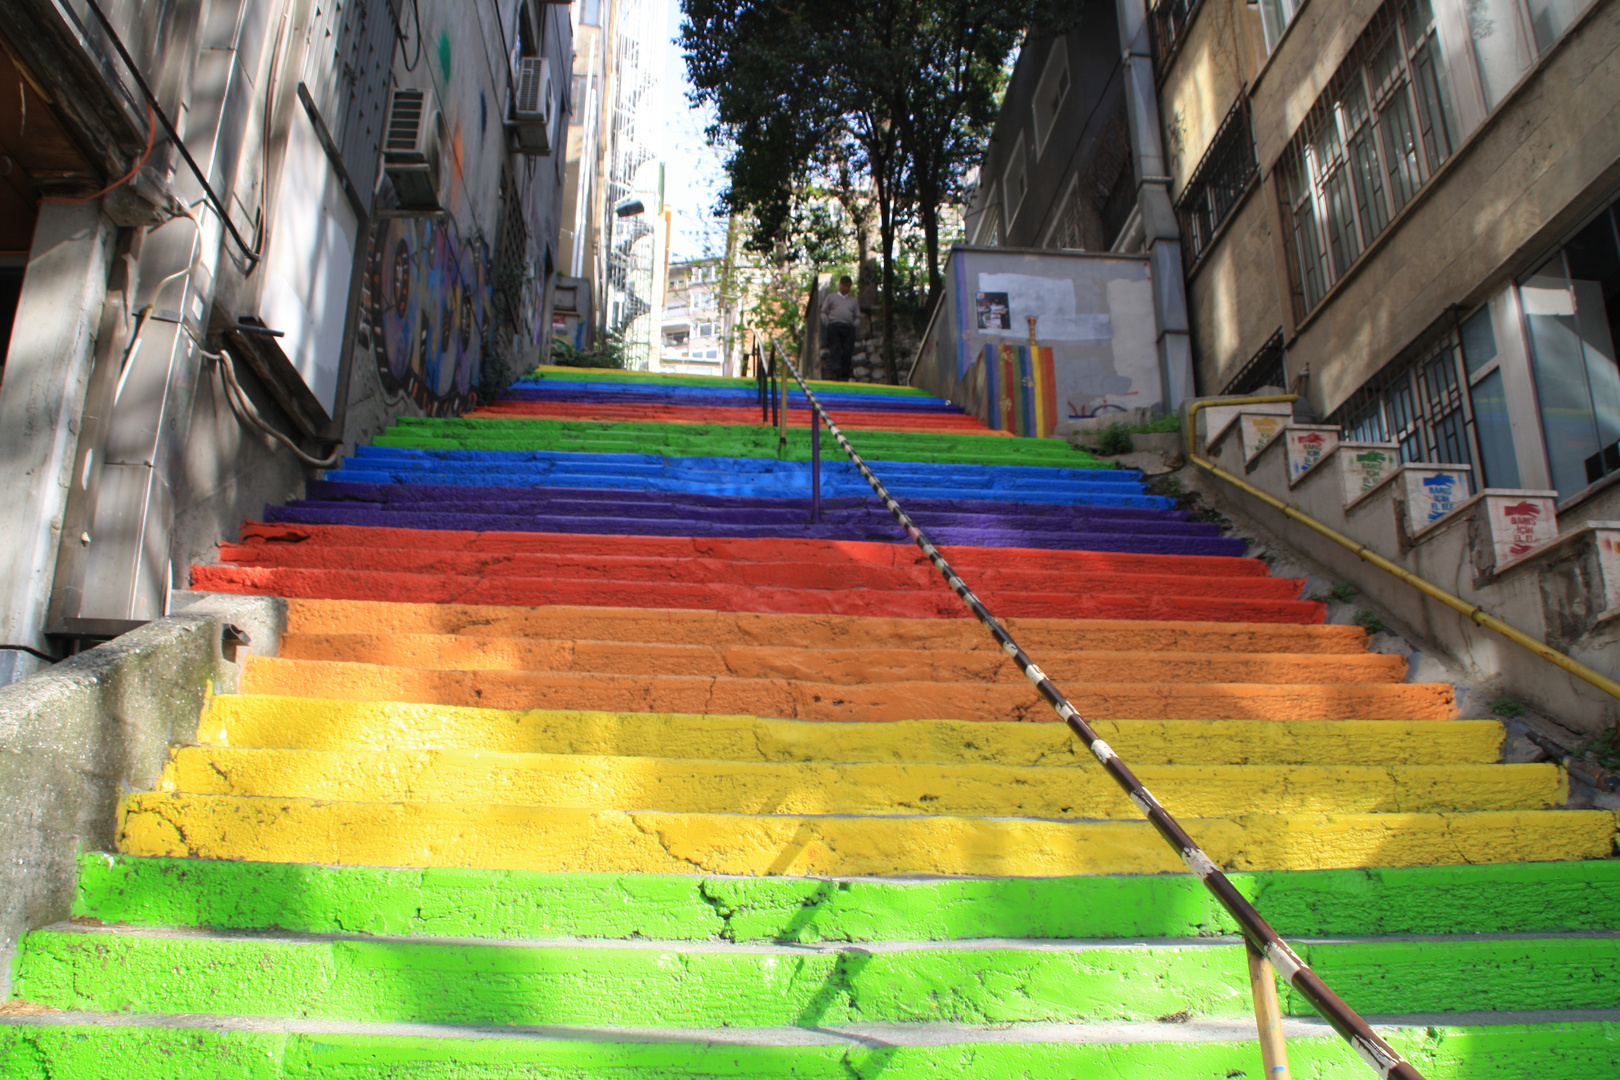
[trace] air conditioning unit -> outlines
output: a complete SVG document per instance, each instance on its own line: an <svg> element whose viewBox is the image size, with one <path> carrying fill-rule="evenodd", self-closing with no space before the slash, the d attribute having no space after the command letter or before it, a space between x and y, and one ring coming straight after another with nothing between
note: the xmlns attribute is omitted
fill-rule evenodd
<svg viewBox="0 0 1620 1080"><path fill-rule="evenodd" d="M511 126L518 151L528 156L546 156L552 152L552 128L554 104L550 58L540 57L519 58L516 74Z"/></svg>
<svg viewBox="0 0 1620 1080"><path fill-rule="evenodd" d="M401 209L429 213L442 212L441 173L444 140L444 119L430 90L399 88L393 92L383 146L384 171L394 186Z"/></svg>

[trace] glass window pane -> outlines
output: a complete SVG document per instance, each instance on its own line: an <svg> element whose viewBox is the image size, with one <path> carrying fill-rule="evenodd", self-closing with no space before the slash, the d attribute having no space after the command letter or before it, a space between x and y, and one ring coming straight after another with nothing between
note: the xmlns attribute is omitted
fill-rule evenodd
<svg viewBox="0 0 1620 1080"><path fill-rule="evenodd" d="M1522 486L1514 449L1502 374L1499 368L1473 386L1471 394L1477 434L1481 453L1485 487L1513 489ZM1467 331L1465 323L1465 350ZM1494 351L1494 338L1491 343Z"/></svg>
<svg viewBox="0 0 1620 1080"><path fill-rule="evenodd" d="M1380 123L1390 178L1390 193L1394 209L1399 210L1409 200L1422 183L1422 174L1418 161L1418 143L1411 110L1409 89L1402 84L1393 92L1381 112Z"/></svg>
<svg viewBox="0 0 1620 1080"><path fill-rule="evenodd" d="M1565 497L1588 485L1585 461L1601 451L1585 355L1575 319L1575 302L1560 253L1522 284L1521 295L1532 347L1532 363L1538 393L1543 430L1551 465L1553 486Z"/></svg>
<svg viewBox="0 0 1620 1080"><path fill-rule="evenodd" d="M1471 377L1497 357L1498 351L1490 316L1490 309L1486 306L1463 322L1461 329L1462 346L1467 371Z"/></svg>
<svg viewBox="0 0 1620 1080"><path fill-rule="evenodd" d="M1546 50L1573 22L1578 13L1586 6L1586 0L1528 0L1528 7L1538 52Z"/></svg>
<svg viewBox="0 0 1620 1080"><path fill-rule="evenodd" d="M1464 6L1487 109L1493 108L1524 72L1529 55L1521 46L1515 0L1469 0Z"/></svg>

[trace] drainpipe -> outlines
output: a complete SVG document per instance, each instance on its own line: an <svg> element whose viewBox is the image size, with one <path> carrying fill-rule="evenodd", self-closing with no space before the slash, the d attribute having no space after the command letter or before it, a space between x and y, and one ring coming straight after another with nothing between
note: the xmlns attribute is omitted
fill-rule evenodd
<svg viewBox="0 0 1620 1080"><path fill-rule="evenodd" d="M1137 212L1141 222L1143 246L1150 260L1156 323L1156 340L1163 391L1162 407L1169 413L1179 412L1182 402L1195 394L1181 247L1163 149L1145 0L1115 0L1122 50L1122 70L1132 162L1137 184Z"/></svg>

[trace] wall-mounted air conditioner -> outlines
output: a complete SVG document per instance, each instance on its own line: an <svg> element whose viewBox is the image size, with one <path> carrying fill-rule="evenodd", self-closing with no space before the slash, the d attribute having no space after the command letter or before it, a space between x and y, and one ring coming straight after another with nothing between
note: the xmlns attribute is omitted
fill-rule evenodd
<svg viewBox="0 0 1620 1080"><path fill-rule="evenodd" d="M511 126L518 152L531 156L544 156L552 153L552 135L554 100L550 61L545 57L523 57L518 60L515 80Z"/></svg>
<svg viewBox="0 0 1620 1080"><path fill-rule="evenodd" d="M441 192L444 122L431 90L398 87L393 93L383 147L384 170L395 188L401 210L435 213L443 210Z"/></svg>

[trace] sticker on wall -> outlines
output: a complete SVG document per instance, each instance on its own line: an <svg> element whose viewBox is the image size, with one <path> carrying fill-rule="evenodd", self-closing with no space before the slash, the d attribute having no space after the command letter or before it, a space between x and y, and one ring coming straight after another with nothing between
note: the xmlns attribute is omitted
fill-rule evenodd
<svg viewBox="0 0 1620 1080"><path fill-rule="evenodd" d="M1340 444L1337 456L1344 488L1344 502L1347 507L1370 493L1388 480L1400 465L1395 444L1344 443Z"/></svg>
<svg viewBox="0 0 1620 1080"><path fill-rule="evenodd" d="M1250 461L1279 435L1289 423L1289 417L1280 415L1250 414L1242 414L1239 419L1240 434L1245 462Z"/></svg>
<svg viewBox="0 0 1620 1080"><path fill-rule="evenodd" d="M1415 535L1435 524L1455 511L1461 503L1469 497L1469 479L1470 467L1461 465L1417 465L1407 464L1402 473L1406 501L1409 533Z"/></svg>
<svg viewBox="0 0 1620 1080"><path fill-rule="evenodd" d="M1002 330L1011 330L1009 295L1004 292L978 292L976 296L976 308L977 328L981 330L991 329Z"/></svg>
<svg viewBox="0 0 1620 1080"><path fill-rule="evenodd" d="M1045 438L1051 435L1057 421L1053 349L1046 347L986 345L984 357L987 377L987 398L996 410L994 428L1027 437Z"/></svg>
<svg viewBox="0 0 1620 1080"><path fill-rule="evenodd" d="M1339 428L1325 426L1289 427L1286 432L1286 444L1288 471L1290 487L1325 460L1327 456L1338 446L1340 437Z"/></svg>
<svg viewBox="0 0 1620 1080"><path fill-rule="evenodd" d="M1554 496L1530 496L1523 493L1508 495L1486 495L1485 500L1495 555L1495 566L1499 567L1532 551L1557 538L1558 534Z"/></svg>

